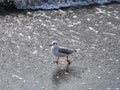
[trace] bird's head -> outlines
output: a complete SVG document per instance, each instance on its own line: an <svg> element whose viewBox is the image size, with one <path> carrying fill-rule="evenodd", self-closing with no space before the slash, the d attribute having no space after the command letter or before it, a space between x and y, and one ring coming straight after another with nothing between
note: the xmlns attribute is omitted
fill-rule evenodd
<svg viewBox="0 0 120 90"><path fill-rule="evenodd" d="M48 45L51 46L57 46L57 41L53 41L52 44Z"/></svg>

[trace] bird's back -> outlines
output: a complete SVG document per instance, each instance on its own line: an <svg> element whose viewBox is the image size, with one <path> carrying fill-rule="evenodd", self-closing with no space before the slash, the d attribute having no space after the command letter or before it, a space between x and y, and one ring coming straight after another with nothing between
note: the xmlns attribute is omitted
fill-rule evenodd
<svg viewBox="0 0 120 90"><path fill-rule="evenodd" d="M59 52L62 53L67 54L68 55L73 53L75 51L73 50L63 48L59 48Z"/></svg>

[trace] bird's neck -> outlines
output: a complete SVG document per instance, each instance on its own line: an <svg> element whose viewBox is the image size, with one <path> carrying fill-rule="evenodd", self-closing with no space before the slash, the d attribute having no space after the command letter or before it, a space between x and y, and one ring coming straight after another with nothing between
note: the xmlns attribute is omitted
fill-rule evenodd
<svg viewBox="0 0 120 90"><path fill-rule="evenodd" d="M58 45L54 45L54 46L51 47L53 48L58 48Z"/></svg>

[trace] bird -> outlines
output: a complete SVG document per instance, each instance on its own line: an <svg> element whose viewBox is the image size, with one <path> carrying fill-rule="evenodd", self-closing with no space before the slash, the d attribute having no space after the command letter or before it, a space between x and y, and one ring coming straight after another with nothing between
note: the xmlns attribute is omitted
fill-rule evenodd
<svg viewBox="0 0 120 90"><path fill-rule="evenodd" d="M67 58L69 57L69 55L73 54L73 53L78 51L76 50L69 49L62 47L60 47L57 42L58 41L53 41L52 44L48 45L51 46L51 50L53 54L54 55L58 58L53 62L58 64L58 61L60 57L66 57L66 62L67 60L68 64L71 64L71 60Z"/></svg>

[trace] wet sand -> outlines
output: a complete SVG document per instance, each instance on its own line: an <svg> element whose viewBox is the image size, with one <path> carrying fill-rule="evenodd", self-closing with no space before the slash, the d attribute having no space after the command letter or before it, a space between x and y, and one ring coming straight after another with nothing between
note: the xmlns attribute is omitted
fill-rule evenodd
<svg viewBox="0 0 120 90"><path fill-rule="evenodd" d="M0 90L120 90L120 4L112 4L110 5L105 5L89 7L77 7L55 10L40 10L34 11L10 12L4 13L0 15ZM59 45L69 48L77 49L79 51L70 57L72 61L71 65L67 67L67 63L64 58L60 58L59 65L53 64L55 57L51 53L49 45L53 40L57 40L59 43Z"/></svg>

